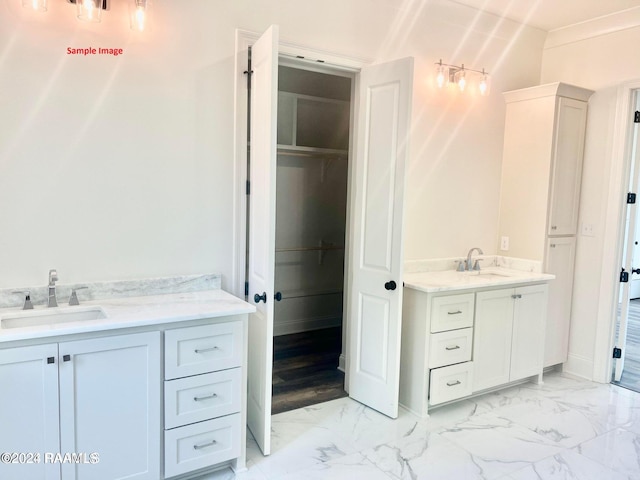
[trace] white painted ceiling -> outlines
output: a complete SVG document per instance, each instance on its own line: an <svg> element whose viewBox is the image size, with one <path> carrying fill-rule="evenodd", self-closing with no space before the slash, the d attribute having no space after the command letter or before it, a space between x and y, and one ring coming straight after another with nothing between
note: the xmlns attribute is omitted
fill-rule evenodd
<svg viewBox="0 0 640 480"><path fill-rule="evenodd" d="M640 0L450 0L458 3L473 7L477 9L501 16L548 31L552 30L621 11L640 6Z"/></svg>

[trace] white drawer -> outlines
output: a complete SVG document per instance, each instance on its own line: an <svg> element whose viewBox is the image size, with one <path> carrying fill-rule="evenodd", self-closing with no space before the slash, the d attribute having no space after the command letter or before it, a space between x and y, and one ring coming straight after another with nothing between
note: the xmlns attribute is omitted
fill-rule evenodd
<svg viewBox="0 0 640 480"><path fill-rule="evenodd" d="M464 328L466 329L455 330L431 334L430 339L429 368L436 368L448 365L465 362L471 360L472 352L472 344L473 328Z"/></svg>
<svg viewBox="0 0 640 480"><path fill-rule="evenodd" d="M165 332L165 376L166 380L237 367L241 365L242 357L242 323L237 321L169 330Z"/></svg>
<svg viewBox="0 0 640 480"><path fill-rule="evenodd" d="M240 411L241 399L241 368L233 369L167 381L164 384L165 396L165 430L222 416Z"/></svg>
<svg viewBox="0 0 640 480"><path fill-rule="evenodd" d="M464 328L473 326L474 306L474 293L468 293L466 294L450 295L433 298L431 308L431 327L430 331L433 333L444 331Z"/></svg>
<svg viewBox="0 0 640 480"><path fill-rule="evenodd" d="M472 391L473 377L473 361L435 369L430 371L431 378L430 387L430 395L429 404L435 405L471 395Z"/></svg>
<svg viewBox="0 0 640 480"><path fill-rule="evenodd" d="M236 458L240 455L241 443L240 413L165 431L165 477L170 477L213 465Z"/></svg>

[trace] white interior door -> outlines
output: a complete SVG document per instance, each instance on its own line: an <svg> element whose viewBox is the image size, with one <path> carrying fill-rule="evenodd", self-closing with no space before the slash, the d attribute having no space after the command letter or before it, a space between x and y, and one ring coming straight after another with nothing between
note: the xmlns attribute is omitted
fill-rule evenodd
<svg viewBox="0 0 640 480"><path fill-rule="evenodd" d="M255 302L257 312L250 315L249 324L247 424L264 455L270 454L271 407L273 348L275 241L277 125L278 26L271 26L251 48L251 59L252 77L251 81L250 172L251 194L249 212L249 252L248 267L249 301Z"/></svg>
<svg viewBox="0 0 640 480"><path fill-rule="evenodd" d="M398 406L402 295L403 239L403 211L406 161L408 154L413 72L413 58L399 60L362 69L359 81L356 128L355 161L353 166L354 192L352 218L351 283L348 300L349 310L349 348L347 364L350 396L392 418L397 418Z"/></svg>
<svg viewBox="0 0 640 480"><path fill-rule="evenodd" d="M623 269L629 273L629 282L621 283L620 310L618 337L616 341L616 347L621 349L621 357L616 360L614 378L616 382L620 381L623 373L626 351L626 342L629 312L629 302L632 297L631 288L634 268L640 268L640 265L634 265L634 244L636 236L638 210L637 203L633 204L627 204L625 236L623 254ZM632 133L632 142L630 146L631 164L631 172L630 191L639 194L640 180L640 148L638 136L638 123L631 123ZM640 110L640 96L636 91L634 105ZM640 201L640 197L635 201Z"/></svg>

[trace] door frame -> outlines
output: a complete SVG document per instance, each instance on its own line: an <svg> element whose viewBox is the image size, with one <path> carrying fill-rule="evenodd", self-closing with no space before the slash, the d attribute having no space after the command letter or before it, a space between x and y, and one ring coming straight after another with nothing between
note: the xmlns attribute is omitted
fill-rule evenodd
<svg viewBox="0 0 640 480"><path fill-rule="evenodd" d="M234 70L236 81L234 87L235 104L234 109L234 149L233 244L233 276L231 280L232 294L245 299L245 279L247 246L246 235L247 209L246 182L248 178L247 165L247 140L248 136L247 111L249 102L246 70L248 62L248 48L261 37L258 33L237 29L235 43L236 49ZM358 105L356 95L359 85L359 76L361 68L374 63L371 59L342 56L337 54L309 48L280 40L278 56L285 58L279 64L327 73L339 74L339 72L349 73L352 79L351 94L350 133L353 133ZM347 287L351 282L350 262L352 246L351 239L352 232L353 186L352 160L347 168L347 206L345 232L344 283ZM345 372L345 389L348 393L349 378L347 365L349 361L347 350L349 335L346 318L350 308L348 291L345 287L343 297L342 348L338 368ZM353 160L354 148L354 137L350 134L349 147L349 158Z"/></svg>
<svg viewBox="0 0 640 480"><path fill-rule="evenodd" d="M626 205L623 205L623 198L630 182L631 168L629 126L634 91L640 90L640 79L622 84L618 88L614 124L607 206L605 212L601 272L595 341L592 380L602 383L610 383L613 366L612 351L616 341L615 330L618 300L620 296L620 284L617 280L622 259L626 219Z"/></svg>

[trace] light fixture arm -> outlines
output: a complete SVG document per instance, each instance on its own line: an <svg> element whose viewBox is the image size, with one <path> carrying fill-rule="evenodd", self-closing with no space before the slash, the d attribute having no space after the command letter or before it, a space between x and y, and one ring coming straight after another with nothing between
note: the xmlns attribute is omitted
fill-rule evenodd
<svg viewBox="0 0 640 480"><path fill-rule="evenodd" d="M456 65L443 63L440 58L440 61L435 63L435 65L449 67L449 74L451 78L459 71L463 70L469 72L473 72L478 73L484 75L489 75L489 72L484 69L480 70L472 69L467 67L463 64L459 65L461 66Z"/></svg>

